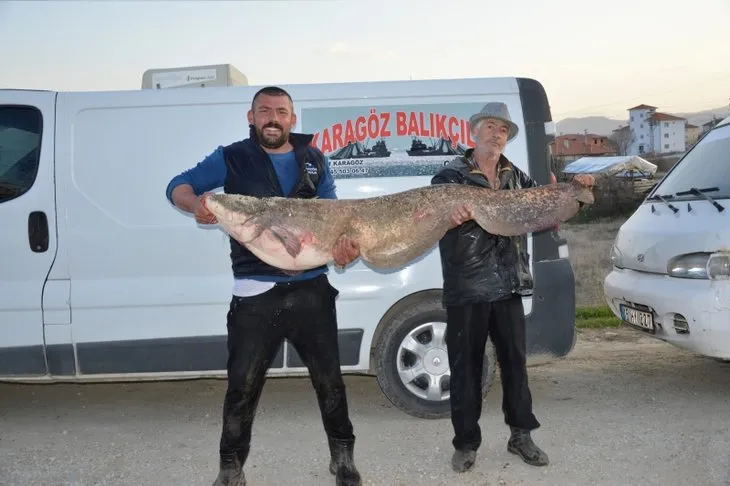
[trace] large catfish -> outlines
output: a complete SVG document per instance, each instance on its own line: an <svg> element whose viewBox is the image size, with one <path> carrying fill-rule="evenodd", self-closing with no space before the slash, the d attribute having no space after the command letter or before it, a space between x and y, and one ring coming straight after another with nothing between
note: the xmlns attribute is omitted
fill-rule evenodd
<svg viewBox="0 0 730 486"><path fill-rule="evenodd" d="M580 203L592 204L594 200L591 189L575 181L530 188L511 190L493 190L485 187L455 184L431 185L387 195L360 199L303 199L276 197L260 198L222 193L207 195L203 203L216 216L218 223L225 232L266 263L289 272L298 272L326 264L333 260L332 251L339 237L345 234L359 242L361 258L376 268L389 269L405 265L418 257L436 244L451 227L451 214L456 206L467 203L473 208L476 223L487 232L497 235L512 236L548 229L573 217L580 208Z"/></svg>

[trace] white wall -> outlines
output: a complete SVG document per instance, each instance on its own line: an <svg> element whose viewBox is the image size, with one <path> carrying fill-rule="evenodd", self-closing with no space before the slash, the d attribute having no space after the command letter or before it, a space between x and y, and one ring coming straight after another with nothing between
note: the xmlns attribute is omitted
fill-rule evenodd
<svg viewBox="0 0 730 486"><path fill-rule="evenodd" d="M628 155L637 155L641 153L640 148L643 144L643 153L647 153L651 151L650 135L650 131L648 119L652 112L648 109L640 109L638 110L633 110L629 112L629 126L633 131L635 138L628 150Z"/></svg>
<svg viewBox="0 0 730 486"><path fill-rule="evenodd" d="M659 153L677 152L685 150L685 120L663 120L654 127L655 134L654 143L654 150Z"/></svg>

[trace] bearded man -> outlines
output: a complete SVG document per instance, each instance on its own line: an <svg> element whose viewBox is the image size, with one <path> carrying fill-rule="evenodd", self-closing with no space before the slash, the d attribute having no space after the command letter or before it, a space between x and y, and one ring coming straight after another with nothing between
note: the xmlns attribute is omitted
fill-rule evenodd
<svg viewBox="0 0 730 486"><path fill-rule="evenodd" d="M250 450L252 424L267 372L281 343L286 339L292 344L307 367L315 390L330 450L330 472L335 475L337 485L361 485L360 475L354 464L353 451L355 438L349 415L345 388L340 369L335 301L338 291L328 282L327 265L293 275L263 262L233 238L229 238L234 281L227 321L228 356L227 367L228 384L223 406L223 422L219 450L219 473L213 485L246 485L243 467ZM199 224L216 224L216 220L201 201L204 194L220 187L227 193L259 197L336 198L335 186L327 158L311 144L312 135L291 132L297 121L292 99L286 91L277 87L266 87L257 92L247 115L250 128L249 138L218 148L194 167L174 177L168 185L166 195L175 206L193 215ZM343 266L359 256L358 244L344 237L333 251L334 263Z"/></svg>

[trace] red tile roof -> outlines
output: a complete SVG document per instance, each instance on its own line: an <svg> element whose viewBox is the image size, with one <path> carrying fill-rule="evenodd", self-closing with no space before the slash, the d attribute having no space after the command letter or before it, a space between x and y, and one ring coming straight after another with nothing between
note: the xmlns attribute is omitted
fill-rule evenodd
<svg viewBox="0 0 730 486"><path fill-rule="evenodd" d="M640 104L632 108L629 108L628 111L643 109L648 109L652 110L658 108L653 106L644 104Z"/></svg>
<svg viewBox="0 0 730 486"><path fill-rule="evenodd" d="M658 112L653 114L650 118L650 121L655 121L653 122L662 121L681 121L686 119L677 116L665 113L660 113Z"/></svg>

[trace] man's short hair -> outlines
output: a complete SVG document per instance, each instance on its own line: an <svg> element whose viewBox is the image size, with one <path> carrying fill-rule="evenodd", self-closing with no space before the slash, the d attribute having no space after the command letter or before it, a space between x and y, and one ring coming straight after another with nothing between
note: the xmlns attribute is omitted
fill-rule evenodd
<svg viewBox="0 0 730 486"><path fill-rule="evenodd" d="M287 91L281 88L274 86L268 86L261 89L255 94L253 98L251 107L254 108L257 98L262 94L273 96L286 96L289 100L293 108L293 101L291 97Z"/></svg>

